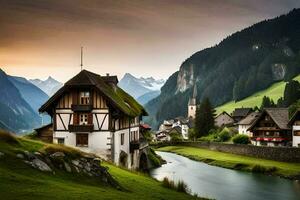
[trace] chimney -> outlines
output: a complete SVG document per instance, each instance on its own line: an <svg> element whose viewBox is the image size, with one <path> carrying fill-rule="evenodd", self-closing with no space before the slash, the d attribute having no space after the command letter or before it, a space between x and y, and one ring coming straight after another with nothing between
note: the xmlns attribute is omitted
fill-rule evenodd
<svg viewBox="0 0 300 200"><path fill-rule="evenodd" d="M106 76L109 76L109 73L106 73Z"/></svg>

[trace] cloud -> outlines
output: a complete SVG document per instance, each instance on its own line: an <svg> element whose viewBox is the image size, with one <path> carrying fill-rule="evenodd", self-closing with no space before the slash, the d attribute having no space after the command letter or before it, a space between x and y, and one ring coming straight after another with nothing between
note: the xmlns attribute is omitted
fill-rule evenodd
<svg viewBox="0 0 300 200"><path fill-rule="evenodd" d="M283 14L295 7L300 7L300 0L250 0L146 0L50 0L0 0L0 59L3 65L20 67L31 66L70 66L77 62L77 53L80 46L84 45L88 48L87 62L95 66L106 66L120 73L128 71L134 71L141 74L146 73L145 69L150 67L154 71L149 75L167 76L177 70L182 61L194 52L215 44L228 35L261 20Z"/></svg>

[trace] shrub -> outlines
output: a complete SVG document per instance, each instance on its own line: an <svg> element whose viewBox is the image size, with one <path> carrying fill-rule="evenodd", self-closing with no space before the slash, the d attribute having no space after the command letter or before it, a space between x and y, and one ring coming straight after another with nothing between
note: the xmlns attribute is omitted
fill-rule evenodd
<svg viewBox="0 0 300 200"><path fill-rule="evenodd" d="M228 141L231 137L230 134L231 136L230 130L229 129L225 127L218 135L219 140L222 142Z"/></svg>
<svg viewBox="0 0 300 200"><path fill-rule="evenodd" d="M252 172L259 173L270 173L275 171L278 169L275 167L267 167L259 165L254 165L252 168Z"/></svg>
<svg viewBox="0 0 300 200"><path fill-rule="evenodd" d="M232 140L234 144L249 144L250 142L250 140L248 136L247 135L239 134L237 135L235 135Z"/></svg>
<svg viewBox="0 0 300 200"><path fill-rule="evenodd" d="M148 152L148 158L154 167L160 167L162 163L161 162L160 158L151 147L150 150Z"/></svg>
<svg viewBox="0 0 300 200"><path fill-rule="evenodd" d="M41 152L48 154L52 154L58 152L62 152L67 156L73 159L75 159L81 157L85 155L85 153L73 148L64 146L65 145L60 145L51 144L47 145L41 149Z"/></svg>
<svg viewBox="0 0 300 200"><path fill-rule="evenodd" d="M10 133L7 132L3 130L0 130L0 141L7 142L5 143L12 144L19 144L19 142L15 136Z"/></svg>
<svg viewBox="0 0 300 200"><path fill-rule="evenodd" d="M176 142L183 141L183 139L182 135L181 135L177 133L173 133L175 132L171 133L173 132L170 133L171 141L172 142Z"/></svg>
<svg viewBox="0 0 300 200"><path fill-rule="evenodd" d="M188 187L186 183L182 181L178 181L176 184L174 181L170 180L166 177L165 176L162 182L162 185L167 188L168 188L178 191L178 192L189 193L189 191Z"/></svg>

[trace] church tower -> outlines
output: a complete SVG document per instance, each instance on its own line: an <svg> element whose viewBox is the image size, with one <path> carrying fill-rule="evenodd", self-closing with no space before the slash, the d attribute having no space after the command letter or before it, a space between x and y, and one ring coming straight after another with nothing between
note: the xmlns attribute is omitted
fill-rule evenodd
<svg viewBox="0 0 300 200"><path fill-rule="evenodd" d="M189 99L188 108L188 118L192 118L195 119L196 113L196 101L197 91L196 84L194 84L193 93L192 97Z"/></svg>

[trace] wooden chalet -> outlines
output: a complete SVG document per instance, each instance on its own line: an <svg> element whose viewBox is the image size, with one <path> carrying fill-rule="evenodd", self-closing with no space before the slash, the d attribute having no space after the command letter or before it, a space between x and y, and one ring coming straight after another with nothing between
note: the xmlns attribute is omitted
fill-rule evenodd
<svg viewBox="0 0 300 200"><path fill-rule="evenodd" d="M139 160L138 158L141 151L139 144L140 139L139 130L141 117L147 114L143 107L132 97L117 86L118 80L116 76L101 76L83 69L80 73L65 83L63 87L56 92L39 110L39 112L46 112L52 117L53 125L53 142L63 144L74 147L79 148L84 151L95 153L118 164L123 165L129 168L137 168Z"/></svg>
<svg viewBox="0 0 300 200"><path fill-rule="evenodd" d="M289 120L288 113L288 109L284 108L266 108L262 113L248 129L248 131L252 132L253 134L251 138L252 144L256 145L279 146L288 146L291 144L292 138L291 134L291 130L288 125Z"/></svg>

